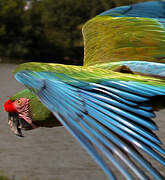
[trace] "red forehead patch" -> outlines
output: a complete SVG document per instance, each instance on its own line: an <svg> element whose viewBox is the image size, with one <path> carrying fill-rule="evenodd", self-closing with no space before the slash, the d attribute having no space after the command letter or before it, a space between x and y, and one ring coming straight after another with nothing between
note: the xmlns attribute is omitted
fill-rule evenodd
<svg viewBox="0 0 165 180"><path fill-rule="evenodd" d="M12 101L10 99L6 101L4 105L4 110L8 112L16 112L16 110L14 106Z"/></svg>

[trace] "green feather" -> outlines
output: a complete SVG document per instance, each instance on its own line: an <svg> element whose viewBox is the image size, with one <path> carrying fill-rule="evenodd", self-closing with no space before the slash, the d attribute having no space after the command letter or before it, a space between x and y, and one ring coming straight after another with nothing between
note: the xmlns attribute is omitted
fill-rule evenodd
<svg viewBox="0 0 165 180"><path fill-rule="evenodd" d="M164 26L155 19L148 18L134 17L119 17L101 16L97 16L90 20L85 24L83 28L84 44L85 48L84 59L84 65L86 66L117 61L136 60L161 62L164 63L165 59L165 31Z"/></svg>
<svg viewBox="0 0 165 180"><path fill-rule="evenodd" d="M145 76L134 74L126 74L118 72L113 72L114 67L116 67L120 65L120 63L115 63L114 65L110 63L98 65L86 67L86 66L81 67L81 66L64 65L60 64L48 63L40 63L32 62L30 63L25 63L20 65L15 69L14 74L20 71L26 70L30 70L36 72L51 72L53 73L63 81L68 83L68 79L66 76L82 81L93 82L98 83L104 80L114 80L119 79L117 80L131 81L135 81L140 82L145 84L149 84L157 86L165 86L165 81L160 79L147 76Z"/></svg>
<svg viewBox="0 0 165 180"><path fill-rule="evenodd" d="M14 101L15 100L21 98L25 98L30 99L29 106L30 112L30 116L35 124L40 126L49 127L59 126L61 125L60 123L53 115L40 101L30 90L26 89L22 91L21 91L16 94L11 98L10 99Z"/></svg>

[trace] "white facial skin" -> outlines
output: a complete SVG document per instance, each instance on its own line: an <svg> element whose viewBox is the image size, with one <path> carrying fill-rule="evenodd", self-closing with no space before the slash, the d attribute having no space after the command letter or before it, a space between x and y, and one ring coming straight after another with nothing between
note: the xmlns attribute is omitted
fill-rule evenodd
<svg viewBox="0 0 165 180"><path fill-rule="evenodd" d="M29 124L34 128L38 128L32 123L32 121L29 115L29 101L31 100L24 98L20 98L16 100L13 102L13 104L19 116L20 117L22 118Z"/></svg>
<svg viewBox="0 0 165 180"><path fill-rule="evenodd" d="M13 104L14 106L17 111L17 113L21 113L27 111L28 109L29 103L29 99L24 98L20 98L16 100L13 102Z"/></svg>

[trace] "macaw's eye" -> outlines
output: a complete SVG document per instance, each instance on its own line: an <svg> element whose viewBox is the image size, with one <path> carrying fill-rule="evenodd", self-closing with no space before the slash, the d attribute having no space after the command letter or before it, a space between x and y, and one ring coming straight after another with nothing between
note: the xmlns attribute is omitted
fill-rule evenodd
<svg viewBox="0 0 165 180"><path fill-rule="evenodd" d="M19 100L17 100L17 102L20 106L22 103L22 102L19 98Z"/></svg>

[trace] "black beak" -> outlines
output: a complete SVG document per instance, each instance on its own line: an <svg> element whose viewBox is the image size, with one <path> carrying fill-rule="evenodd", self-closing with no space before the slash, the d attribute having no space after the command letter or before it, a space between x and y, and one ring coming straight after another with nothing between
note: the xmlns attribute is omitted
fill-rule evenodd
<svg viewBox="0 0 165 180"><path fill-rule="evenodd" d="M33 129L32 126L29 125L24 119L20 118L18 114L16 113L9 113L8 116L8 123L12 132L18 136L23 137L24 137L21 130L29 130Z"/></svg>

